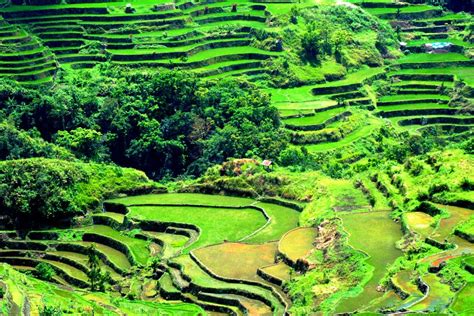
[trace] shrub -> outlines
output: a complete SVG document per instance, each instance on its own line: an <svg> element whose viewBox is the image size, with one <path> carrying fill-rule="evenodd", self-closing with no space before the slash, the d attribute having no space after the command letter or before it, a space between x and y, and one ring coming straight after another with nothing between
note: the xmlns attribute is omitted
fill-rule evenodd
<svg viewBox="0 0 474 316"><path fill-rule="evenodd" d="M42 262L38 264L35 269L36 274L38 277L39 278L46 281L51 281L52 279L55 275L56 274L53 268L52 268L50 264L43 262Z"/></svg>
<svg viewBox="0 0 474 316"><path fill-rule="evenodd" d="M471 179L465 178L464 178L461 183L460 186L462 190L466 191L470 191L474 190L474 183Z"/></svg>
<svg viewBox="0 0 474 316"><path fill-rule="evenodd" d="M429 196L431 196L431 197L436 194L439 193L446 191L449 191L449 186L445 183L437 183L439 184L434 184L429 187L428 192Z"/></svg>
<svg viewBox="0 0 474 316"><path fill-rule="evenodd" d="M58 218L69 218L95 208L100 204L100 200L120 192L151 190L154 186L143 173L135 170L99 164L89 164L52 159L35 158L27 159L0 161L0 214L9 216L17 220L18 224L25 225L38 225L47 220ZM35 222L20 219L35 217Z"/></svg>
<svg viewBox="0 0 474 316"><path fill-rule="evenodd" d="M50 306L44 306L44 307L40 312L40 316L59 316L63 314L59 308L58 307Z"/></svg>

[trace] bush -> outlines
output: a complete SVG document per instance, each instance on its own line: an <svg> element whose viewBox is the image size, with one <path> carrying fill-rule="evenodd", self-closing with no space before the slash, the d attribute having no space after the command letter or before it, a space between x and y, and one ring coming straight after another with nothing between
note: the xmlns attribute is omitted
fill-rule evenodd
<svg viewBox="0 0 474 316"><path fill-rule="evenodd" d="M43 280L47 281L51 281L52 279L56 274L54 270L51 266L51 265L47 263L41 262L36 266L35 270L37 277Z"/></svg>
<svg viewBox="0 0 474 316"><path fill-rule="evenodd" d="M58 307L50 306L44 306L44 307L40 312L40 316L59 316L63 314L59 308Z"/></svg>
<svg viewBox="0 0 474 316"><path fill-rule="evenodd" d="M101 199L120 192L151 190L154 186L143 173L135 170L122 168L99 164L89 164L52 159L34 158L32 159L11 160L0 162L0 215L7 215L16 220L22 226L39 224L47 220L62 218L69 218L93 209L99 205ZM33 215L35 221L21 219L30 219Z"/></svg>
<svg viewBox="0 0 474 316"><path fill-rule="evenodd" d="M429 196L431 196L431 197L436 194L439 193L446 191L449 191L449 186L445 183L441 183L439 184L434 184L429 187L428 192Z"/></svg>

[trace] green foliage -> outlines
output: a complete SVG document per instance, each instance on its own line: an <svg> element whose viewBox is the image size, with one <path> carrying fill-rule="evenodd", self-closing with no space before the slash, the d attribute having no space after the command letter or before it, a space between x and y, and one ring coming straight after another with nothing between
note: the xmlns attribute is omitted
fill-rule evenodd
<svg viewBox="0 0 474 316"><path fill-rule="evenodd" d="M52 279L56 274L54 270L49 263L42 262L38 264L35 269L36 275L41 279L47 281L51 281Z"/></svg>
<svg viewBox="0 0 474 316"><path fill-rule="evenodd" d="M89 270L87 274L89 279L91 291L97 291L104 292L106 286L111 280L110 272L106 271L107 272L102 272L100 265L100 260L97 253L94 243L87 248L88 262Z"/></svg>
<svg viewBox="0 0 474 316"><path fill-rule="evenodd" d="M92 209L98 206L101 199L122 191L151 188L152 186L144 174L135 170L96 164L89 164L49 159L36 158L32 159L13 160L0 162L0 194L2 198L0 202L2 213L18 219L27 218L33 215L38 221L37 225L43 220L61 217L70 217ZM26 221L22 224L30 223Z"/></svg>
<svg viewBox="0 0 474 316"><path fill-rule="evenodd" d="M212 164L221 162L230 157L254 157L275 158L286 146L287 140L281 130L277 110L270 105L268 96L246 81L222 80L215 82L200 81L192 74L182 71L161 71L157 74L135 73L119 68L105 66L99 70L58 76L62 82L56 89L43 92L23 88L10 81L2 79L0 94L1 112L13 122L13 126L1 124L13 131L0 138L0 154L6 158L24 158L36 156L67 156L71 151L78 159L99 162L108 161L139 168L155 179L169 175L176 176L183 173L200 174ZM28 139L26 132L19 131L37 129L36 139ZM41 142L41 138L54 141L57 146Z"/></svg>
<svg viewBox="0 0 474 316"><path fill-rule="evenodd" d="M286 41L290 42L295 41L288 37L299 38L299 45L286 45L294 48L299 47L301 56L308 61L318 63L326 56L334 56L337 61L349 67L357 67L364 63L374 65L383 63L381 54L386 54L390 48L396 46L396 40L395 33L388 24L376 19L361 9L341 6L327 6L291 11L290 19L293 24L298 21L297 16L301 16L305 28L298 27L303 31L298 30L290 24L286 27L296 33L291 35L288 29L284 31Z"/></svg>
<svg viewBox="0 0 474 316"><path fill-rule="evenodd" d="M71 151L79 158L83 160L89 160L99 162L107 160L109 155L108 152L109 150L106 145L107 139L106 135L102 135L100 132L93 130L79 127L79 128L69 131L60 131L56 134L55 139L56 144Z"/></svg>
<svg viewBox="0 0 474 316"><path fill-rule="evenodd" d="M33 130L27 131L20 130L5 121L6 122L0 122L0 159L2 160L35 157L57 158L70 160L75 157L68 151L60 147L43 140L39 134Z"/></svg>
<svg viewBox="0 0 474 316"><path fill-rule="evenodd" d="M59 308L55 306L44 306L44 307L40 312L40 316L59 316L63 315L63 314Z"/></svg>

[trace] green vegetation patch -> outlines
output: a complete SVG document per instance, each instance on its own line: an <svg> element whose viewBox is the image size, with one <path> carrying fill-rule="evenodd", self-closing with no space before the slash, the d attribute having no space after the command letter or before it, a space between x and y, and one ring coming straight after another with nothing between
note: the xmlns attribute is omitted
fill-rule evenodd
<svg viewBox="0 0 474 316"><path fill-rule="evenodd" d="M183 223L192 224L198 226L201 231L198 240L187 249L187 251L203 246L221 242L225 240L232 241L237 241L249 235L254 232L265 224L266 220L262 213L254 209L249 208L235 209L211 208L206 207L168 206L131 206L129 215L131 218L174 223Z"/></svg>
<svg viewBox="0 0 474 316"><path fill-rule="evenodd" d="M203 264L216 274L225 278L240 279L255 281L262 281L257 275L257 269L274 263L276 254L277 246L276 242L261 244L256 245L241 243L226 243L218 245L206 247L194 250L193 253Z"/></svg>
<svg viewBox="0 0 474 316"><path fill-rule="evenodd" d="M278 251L294 263L299 260L305 260L306 258L314 247L315 239L317 235L317 230L313 228L297 228L290 231L284 235L278 244Z"/></svg>
<svg viewBox="0 0 474 316"><path fill-rule="evenodd" d="M373 274L368 283L364 285L363 290L359 295L342 300L337 310L340 311L354 311L362 308L372 300L381 296L381 293L377 291L377 286L386 272L387 265L393 263L397 257L401 256L402 252L396 248L395 244L402 236L402 232L399 225L389 218L389 212L371 212L369 213L358 213L341 215L344 227L349 235L349 242L355 249L360 250L368 255L367 263L375 268Z"/></svg>

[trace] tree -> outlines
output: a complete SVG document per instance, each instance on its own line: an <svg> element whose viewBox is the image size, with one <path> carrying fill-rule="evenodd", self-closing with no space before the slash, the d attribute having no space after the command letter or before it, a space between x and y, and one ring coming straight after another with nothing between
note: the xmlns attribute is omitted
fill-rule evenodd
<svg viewBox="0 0 474 316"><path fill-rule="evenodd" d="M109 151L107 145L107 136L97 131L80 127L70 131L59 131L55 137L55 143L58 145L68 149L72 152L79 158L85 160L98 161L107 161L109 158Z"/></svg>
<svg viewBox="0 0 474 316"><path fill-rule="evenodd" d="M56 274L54 270L49 263L41 262L36 266L35 271L38 277L43 280L47 281L51 281L52 279L55 275Z"/></svg>
<svg viewBox="0 0 474 316"><path fill-rule="evenodd" d="M110 282L111 277L109 272L102 272L100 266L100 260L97 254L97 251L94 243L87 248L88 262L89 270L87 274L89 279L90 287L92 291L99 291L104 292L106 284Z"/></svg>
<svg viewBox="0 0 474 316"><path fill-rule="evenodd" d="M337 62L341 63L342 61L342 47L346 45L352 41L352 37L350 32L349 31L340 29L335 31L331 34L331 44L334 48L334 52L335 56Z"/></svg>
<svg viewBox="0 0 474 316"><path fill-rule="evenodd" d="M43 309L40 312L40 316L58 316L63 315L63 314L60 309L54 306L49 306L45 305Z"/></svg>
<svg viewBox="0 0 474 316"><path fill-rule="evenodd" d="M302 49L303 55L307 60L314 61L318 61L319 57L322 52L321 51L323 40L320 33L316 30L313 29L305 32L302 37L301 42Z"/></svg>

